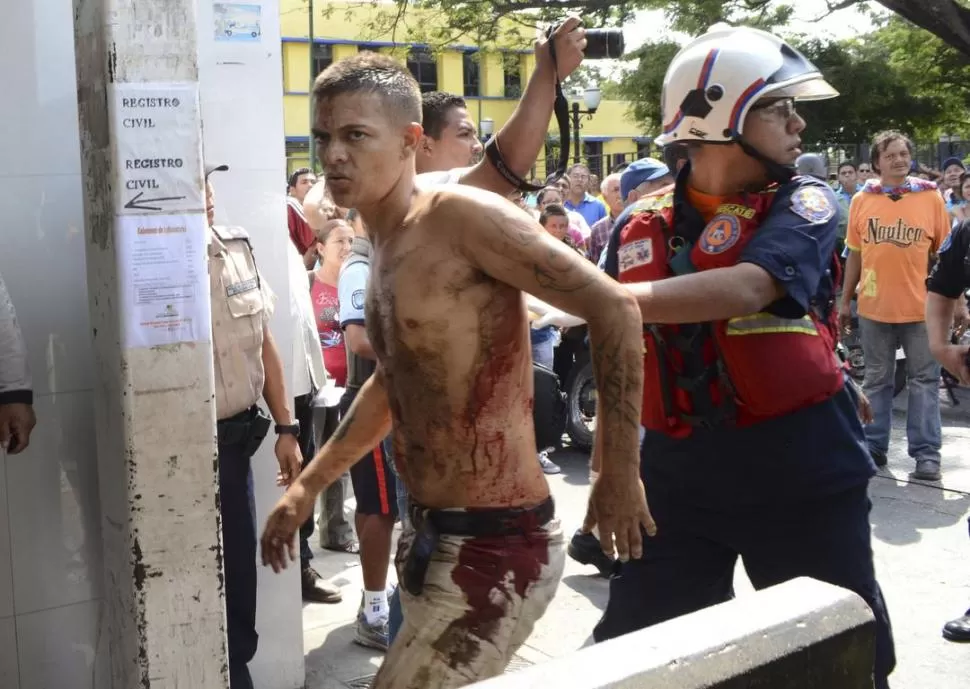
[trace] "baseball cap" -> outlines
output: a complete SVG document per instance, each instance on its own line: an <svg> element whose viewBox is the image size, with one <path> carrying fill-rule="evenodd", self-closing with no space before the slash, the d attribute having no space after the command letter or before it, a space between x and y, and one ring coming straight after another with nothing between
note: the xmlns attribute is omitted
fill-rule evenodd
<svg viewBox="0 0 970 689"><path fill-rule="evenodd" d="M228 171L229 169L228 165L224 164L210 164L206 163L204 167L205 176L206 180L213 172L220 171Z"/></svg>
<svg viewBox="0 0 970 689"><path fill-rule="evenodd" d="M823 160L818 154L806 153L799 156L796 160L796 173L799 175L805 175L824 180L827 174L826 166Z"/></svg>
<svg viewBox="0 0 970 689"><path fill-rule="evenodd" d="M945 172L948 167L955 165L965 170L965 167L961 159L957 157L950 157L943 161L941 170Z"/></svg>
<svg viewBox="0 0 970 689"><path fill-rule="evenodd" d="M645 182L653 181L670 174L669 168L663 163L653 158L648 157L633 162L622 172L620 182L621 199L625 200L631 191Z"/></svg>

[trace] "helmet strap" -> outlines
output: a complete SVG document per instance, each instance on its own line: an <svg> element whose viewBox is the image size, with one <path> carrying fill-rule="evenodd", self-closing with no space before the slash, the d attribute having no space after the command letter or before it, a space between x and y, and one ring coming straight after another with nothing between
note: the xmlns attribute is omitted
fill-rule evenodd
<svg viewBox="0 0 970 689"><path fill-rule="evenodd" d="M743 139L741 135L735 135L733 141L739 145L744 153L761 163L765 168L768 174L770 181L780 184L784 184L790 181L795 175L795 170L793 166L789 166L783 165L771 159L763 154Z"/></svg>

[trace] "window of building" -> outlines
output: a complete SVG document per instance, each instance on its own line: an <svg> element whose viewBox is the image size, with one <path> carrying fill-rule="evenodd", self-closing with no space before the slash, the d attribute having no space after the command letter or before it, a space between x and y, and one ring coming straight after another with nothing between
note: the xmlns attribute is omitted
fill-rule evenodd
<svg viewBox="0 0 970 689"><path fill-rule="evenodd" d="M625 153L617 153L612 155L612 162L610 168L611 171L616 167L626 162L627 154Z"/></svg>
<svg viewBox="0 0 970 689"><path fill-rule="evenodd" d="M333 50L331 45L327 44L313 43L313 73L312 78L315 78L328 67L333 63Z"/></svg>
<svg viewBox="0 0 970 689"><path fill-rule="evenodd" d="M426 48L412 48L409 53L407 60L407 66L418 83L422 93L438 90L437 67L435 58L431 51Z"/></svg>
<svg viewBox="0 0 970 689"><path fill-rule="evenodd" d="M504 94L506 98L520 98L522 93L521 74L521 65L520 56L516 53L505 53L503 57L504 87Z"/></svg>
<svg viewBox="0 0 970 689"><path fill-rule="evenodd" d="M467 51L463 53L463 95L466 97L476 97L480 96L480 54L476 51Z"/></svg>
<svg viewBox="0 0 970 689"><path fill-rule="evenodd" d="M585 141L582 143L583 149L583 156L591 174L596 175L602 179L603 175L603 143L600 141Z"/></svg>
<svg viewBox="0 0 970 689"><path fill-rule="evenodd" d="M637 141L637 160L650 156L651 142Z"/></svg>
<svg viewBox="0 0 970 689"><path fill-rule="evenodd" d="M285 148L287 163L287 171L291 172L301 167L305 167L309 166L310 155L309 154L309 142L305 141L286 141Z"/></svg>

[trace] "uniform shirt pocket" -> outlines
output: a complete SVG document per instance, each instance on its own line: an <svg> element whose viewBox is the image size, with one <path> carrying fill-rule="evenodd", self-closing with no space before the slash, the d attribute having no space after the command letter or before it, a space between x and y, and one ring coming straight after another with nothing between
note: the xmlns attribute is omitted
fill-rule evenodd
<svg viewBox="0 0 970 689"><path fill-rule="evenodd" d="M266 305L258 274L247 247L229 246L221 277L225 307L231 317L230 334L228 338L233 345L250 355L261 346Z"/></svg>

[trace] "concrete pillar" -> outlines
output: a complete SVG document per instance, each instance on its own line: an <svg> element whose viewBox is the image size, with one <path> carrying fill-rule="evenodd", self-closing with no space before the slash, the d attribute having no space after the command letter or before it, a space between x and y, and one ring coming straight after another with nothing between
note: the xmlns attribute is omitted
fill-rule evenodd
<svg viewBox="0 0 970 689"><path fill-rule="evenodd" d="M224 624L224 598L217 500L215 423L198 94L196 11L195 0L73 0L90 318L96 363L95 412L102 519L105 590L101 635L110 651L110 689L161 687L225 688L228 684Z"/></svg>

